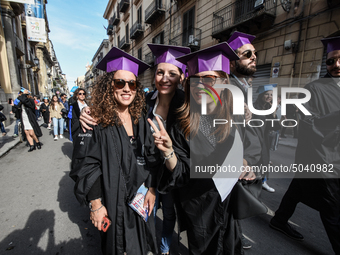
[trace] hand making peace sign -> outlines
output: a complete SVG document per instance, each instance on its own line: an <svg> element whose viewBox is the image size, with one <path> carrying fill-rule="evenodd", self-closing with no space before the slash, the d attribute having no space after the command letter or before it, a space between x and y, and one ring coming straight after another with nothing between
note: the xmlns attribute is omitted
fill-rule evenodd
<svg viewBox="0 0 340 255"><path fill-rule="evenodd" d="M157 116L155 117L159 126L160 130L157 127L152 121L152 120L148 118L148 121L151 126L154 130L155 132L153 133L154 141L155 144L158 149L163 152L164 155L167 155L173 151L172 144L172 142L166 130L165 129L163 124L161 120Z"/></svg>

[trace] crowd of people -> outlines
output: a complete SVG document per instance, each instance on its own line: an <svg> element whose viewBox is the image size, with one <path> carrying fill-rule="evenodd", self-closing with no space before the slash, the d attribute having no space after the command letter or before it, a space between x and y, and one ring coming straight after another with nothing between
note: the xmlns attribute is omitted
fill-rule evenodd
<svg viewBox="0 0 340 255"><path fill-rule="evenodd" d="M242 233L241 223L243 218L239 216L235 209L239 204L248 202L233 199L236 185L240 183L252 184L257 180L262 181L262 189L269 192L276 192L270 185L270 174L253 170L273 164L270 158L270 151L277 148L278 139L285 138L286 129L281 126L279 121L273 122L267 120L297 120L299 115L299 127L294 127L293 137L298 139L295 162L304 166L325 164L333 166L333 172L323 172L310 176L303 173L296 174L270 223L271 227L296 240L302 241L304 237L287 222L293 214L299 201L318 211L335 254L340 254L340 183L338 178L340 167L340 142L339 138L340 116L340 37L322 40L327 51L327 76L306 85L305 89L311 93L311 99L303 105L312 115L305 115L292 105L287 105L287 115L281 115L280 99L276 109L270 115L256 115L249 110L248 91L252 86L250 79L256 76L256 50L252 42L256 37L235 31L228 41L191 53L190 48L166 45L147 44L155 57L153 84L156 90L149 92L145 91L137 77L151 66L115 47L98 63L97 68L106 72L95 85L87 101L85 89L78 89L70 102L63 93L59 98L55 94L50 100L46 98L41 102L33 99L25 89L19 93L18 102L13 104L13 112L20 118L31 151L42 148L39 139L42 130L35 123L41 112L48 129L53 122L54 141L63 138L64 130L69 130L74 146L70 176L75 182L74 194L80 203L89 207L91 223L101 232L102 254L170 254L170 250L175 223L178 222L180 231L186 230L190 254L243 254L243 250L252 247ZM267 110L273 108L273 93L278 84L263 84L257 88L258 97L252 106L258 110ZM244 100L244 115L235 115L234 96L230 83L238 88ZM155 214L160 207L163 212L163 217L160 248L157 246ZM218 172L200 171L217 165L224 169L231 165L240 171ZM215 125L215 119L230 123L235 120L235 125ZM252 121L262 121L265 125L240 125Z"/></svg>

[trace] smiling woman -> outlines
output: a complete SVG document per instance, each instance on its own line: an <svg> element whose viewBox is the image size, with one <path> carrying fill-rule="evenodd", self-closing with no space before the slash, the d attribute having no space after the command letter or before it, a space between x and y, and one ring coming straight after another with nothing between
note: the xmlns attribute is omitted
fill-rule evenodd
<svg viewBox="0 0 340 255"><path fill-rule="evenodd" d="M158 151L153 144L151 131L145 117L145 106L143 89L136 78L150 66L117 48L113 47L96 67L107 72L93 89L90 105L92 116L97 119L99 125L94 128L86 134L81 133L75 139L70 177L75 181L75 195L80 203L89 205L91 212L89 217L96 228L106 232L101 235L103 254L125 254L143 255L149 252L157 253L154 218L152 212L155 201L156 174L162 162ZM142 210L144 214L148 213L149 217L145 219L131 208L132 202L140 189L146 191ZM102 229L103 220L107 222L106 227L110 224L107 231Z"/></svg>

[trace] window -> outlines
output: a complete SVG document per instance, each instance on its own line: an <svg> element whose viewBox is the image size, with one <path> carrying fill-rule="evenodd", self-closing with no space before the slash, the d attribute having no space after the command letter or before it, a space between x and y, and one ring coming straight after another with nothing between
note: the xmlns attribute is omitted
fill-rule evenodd
<svg viewBox="0 0 340 255"><path fill-rule="evenodd" d="M138 24L142 24L142 7L141 5L137 11L137 22Z"/></svg>
<svg viewBox="0 0 340 255"><path fill-rule="evenodd" d="M126 27L126 32L125 30L126 34L125 32L126 43L129 43L129 24L127 24Z"/></svg>
<svg viewBox="0 0 340 255"><path fill-rule="evenodd" d="M189 41L189 37L194 35L195 13L195 7L192 7L189 11L185 12L183 16L183 37L182 39L183 45L188 45Z"/></svg>
<svg viewBox="0 0 340 255"><path fill-rule="evenodd" d="M164 31L160 33L152 39L152 43L159 44L164 44Z"/></svg>
<svg viewBox="0 0 340 255"><path fill-rule="evenodd" d="M142 46L139 50L138 48L138 59L142 60Z"/></svg>

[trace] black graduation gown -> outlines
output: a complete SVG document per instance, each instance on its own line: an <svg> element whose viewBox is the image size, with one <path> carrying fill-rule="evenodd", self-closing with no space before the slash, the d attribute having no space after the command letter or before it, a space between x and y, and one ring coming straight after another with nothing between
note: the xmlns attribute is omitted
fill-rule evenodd
<svg viewBox="0 0 340 255"><path fill-rule="evenodd" d="M108 212L108 216L112 222L106 233L102 233L102 250L104 254L123 254L124 250L128 254L145 255L148 251L157 252L154 219L150 216L147 223L128 206L127 202L132 200L138 189L143 182L148 187L156 187L156 171L159 171L161 162L158 149L154 145L149 125L144 117L139 120L138 125L133 125L134 135L137 139L132 144L123 126L119 127L115 126L101 127L101 125L94 127L93 131L88 131L85 134L81 131L75 139L70 177L76 182L74 191L77 198L81 204L88 204L87 195L92 186L100 176L103 198L103 203L106 207Z"/></svg>
<svg viewBox="0 0 340 255"><path fill-rule="evenodd" d="M301 119L299 123L298 138L298 143L295 158L295 163L300 164L311 169L312 165L325 164L325 168L329 169L331 164L333 172L326 171L321 173L311 172L306 170L302 173L297 173L295 177L318 178L312 186L306 182L297 180L303 191L302 202L318 210L322 210L323 208L336 209L340 215L340 184L339 180L340 170L340 99L340 88L328 73L324 77L306 85L305 88L311 92L311 99L304 105L308 111L313 115L311 116L305 116L301 113Z"/></svg>
<svg viewBox="0 0 340 255"><path fill-rule="evenodd" d="M242 138L244 146L244 158L247 162L249 166L257 165L260 160L261 156L262 145L261 140L260 140L262 136L261 133L261 129L259 128L250 127L250 126L246 124L243 128L243 136ZM235 85L242 91L244 97L244 101L247 105L247 92L237 79L234 78L233 75L230 75L230 84ZM235 122L239 122L242 123L245 119L244 115L233 115L232 118L233 118Z"/></svg>
<svg viewBox="0 0 340 255"><path fill-rule="evenodd" d="M37 137L41 137L42 135L42 133L39 125L36 120L35 110L35 106L34 99L29 98L28 99L27 94L23 94L18 97L18 98L20 101L25 107L26 113L28 117L30 123L33 129L35 134ZM25 126L24 128L24 123L22 123L23 127L22 129L24 134Z"/></svg>
<svg viewBox="0 0 340 255"><path fill-rule="evenodd" d="M80 109L77 101L71 105L72 107L72 112L71 127L71 131L72 137L76 137L79 133L81 128L80 129L80 124L79 120L80 116Z"/></svg>
<svg viewBox="0 0 340 255"><path fill-rule="evenodd" d="M185 216L190 254L194 254L201 255L205 254L209 255L218 254L243 254L239 233L238 225L233 217L229 207L230 195L222 202L219 194L211 178L206 178L194 179L190 178L190 169L193 160L195 165L205 165L210 166L223 163L224 157L215 157L216 151L223 152L217 154L226 156L232 145L234 140L235 130L231 133L226 142L217 145L215 150L205 136L199 131L195 138L191 140L191 147L189 141L186 140L177 123L171 128L170 135L178 161L173 173L164 166L158 187L160 192L168 192L176 188L179 195L179 199Z"/></svg>
<svg viewBox="0 0 340 255"><path fill-rule="evenodd" d="M49 114L50 116L49 108L49 104L47 105L44 103L42 103L40 107L40 112L41 110L44 119L44 123L47 124L49 123Z"/></svg>

